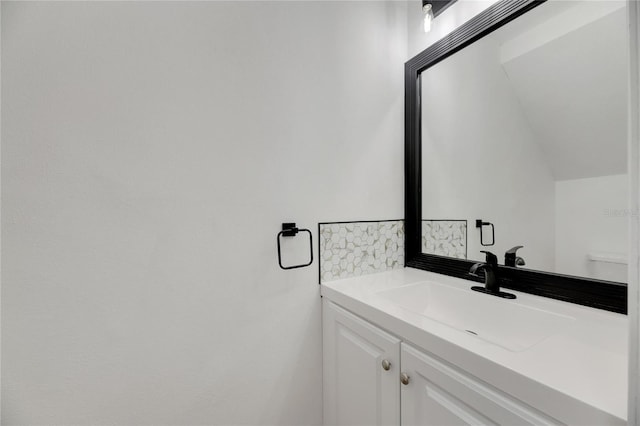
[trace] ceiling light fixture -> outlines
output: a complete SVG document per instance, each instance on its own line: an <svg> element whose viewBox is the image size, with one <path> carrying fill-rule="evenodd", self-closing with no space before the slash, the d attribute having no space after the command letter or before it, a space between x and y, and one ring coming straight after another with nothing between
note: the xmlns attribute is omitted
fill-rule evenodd
<svg viewBox="0 0 640 426"><path fill-rule="evenodd" d="M428 1L423 0L423 4L422 8L423 12L423 24L424 32L426 33L430 32L431 28L431 25L434 18L432 4L427 2Z"/></svg>
<svg viewBox="0 0 640 426"><path fill-rule="evenodd" d="M423 28L425 33L430 32L433 24L433 20L438 16L446 9L456 2L458 0L422 0L423 24Z"/></svg>

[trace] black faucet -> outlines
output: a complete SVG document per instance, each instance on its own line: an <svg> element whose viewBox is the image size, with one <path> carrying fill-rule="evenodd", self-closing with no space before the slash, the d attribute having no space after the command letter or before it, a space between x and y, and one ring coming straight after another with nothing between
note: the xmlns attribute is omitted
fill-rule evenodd
<svg viewBox="0 0 640 426"><path fill-rule="evenodd" d="M525 266L525 260L521 257L516 255L517 250L524 247L522 246L516 246L505 252L505 266L515 267L518 266Z"/></svg>
<svg viewBox="0 0 640 426"><path fill-rule="evenodd" d="M499 269L496 255L488 251L480 251L486 254L486 263L477 263L472 266L469 271L469 274L475 277L480 277L477 273L480 269L484 271L485 287L475 286L471 287L472 290L493 295L496 296L509 299L514 299L517 297L513 294L500 291L500 287L499 283L498 274Z"/></svg>
<svg viewBox="0 0 640 426"><path fill-rule="evenodd" d="M486 254L486 263L477 263L473 265L470 269L469 274L476 277L480 276L476 273L480 270L484 270L485 283L485 287L488 291L495 292L499 291L499 284L496 275L497 266L498 266L497 256L492 253L488 251L480 251Z"/></svg>

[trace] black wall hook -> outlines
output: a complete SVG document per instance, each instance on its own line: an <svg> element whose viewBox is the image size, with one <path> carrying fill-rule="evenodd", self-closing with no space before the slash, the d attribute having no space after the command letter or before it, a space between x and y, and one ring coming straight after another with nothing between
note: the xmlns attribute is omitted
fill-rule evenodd
<svg viewBox="0 0 640 426"><path fill-rule="evenodd" d="M301 229L297 228L295 223L282 223L282 229L277 235L277 243L278 259L279 265L281 269L286 270L300 268L310 266L313 262L313 249L312 234L310 230L306 229ZM309 234L310 250L310 258L309 263L290 266L283 266L282 261L280 237L294 237L300 232L305 232Z"/></svg>

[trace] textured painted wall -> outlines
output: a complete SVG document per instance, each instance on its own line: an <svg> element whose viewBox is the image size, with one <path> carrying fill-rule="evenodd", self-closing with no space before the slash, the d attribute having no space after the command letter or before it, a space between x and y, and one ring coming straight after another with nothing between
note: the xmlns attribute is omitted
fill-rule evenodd
<svg viewBox="0 0 640 426"><path fill-rule="evenodd" d="M2 2L2 424L39 424L321 424L321 349L320 304L317 266L287 272L278 269L275 238L282 222L295 221L303 228L323 220L403 216L403 63L406 56L406 4L389 2Z"/></svg>

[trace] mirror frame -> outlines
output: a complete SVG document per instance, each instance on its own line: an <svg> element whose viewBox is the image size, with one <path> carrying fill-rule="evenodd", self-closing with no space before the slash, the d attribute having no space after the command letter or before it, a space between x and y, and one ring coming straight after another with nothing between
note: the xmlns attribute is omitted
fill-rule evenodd
<svg viewBox="0 0 640 426"><path fill-rule="evenodd" d="M501 0L467 22L405 63L405 266L424 270L482 283L483 278L475 278L469 275L468 271L475 261L422 253L421 244L422 198L421 147L421 92L420 73L543 3L547 0ZM624 314L627 314L627 284L505 266L500 265L499 269L500 285L504 288Z"/></svg>

